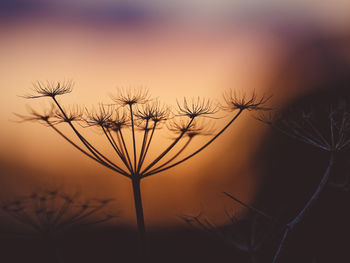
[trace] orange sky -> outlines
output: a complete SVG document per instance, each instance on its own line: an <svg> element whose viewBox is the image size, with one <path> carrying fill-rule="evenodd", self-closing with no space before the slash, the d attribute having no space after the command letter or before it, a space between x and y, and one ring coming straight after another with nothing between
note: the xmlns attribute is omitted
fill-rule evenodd
<svg viewBox="0 0 350 263"><path fill-rule="evenodd" d="M9 121L15 119L13 112L24 113L26 103L30 105L45 105L45 99L29 101L17 96L27 92L34 80L56 80L73 79L76 84L73 93L60 98L63 104L79 103L87 106L101 102L110 102L108 95L119 86L140 85L148 87L153 96L171 105L176 105L176 98L198 96L198 95L220 100L222 92L230 88L267 90L281 60L288 51L286 40L279 38L267 28L255 26L238 27L233 30L224 27L206 30L198 26L180 26L172 24L139 29L124 27L96 29L83 24L49 20L47 24L37 19L5 24L1 27L1 73L0 120L3 124L0 128L0 155L7 178L2 179L6 195L47 182L78 187L88 196L104 196L117 198L116 205L121 212L120 223L134 224L134 212L130 181L88 160L49 129L36 123L18 123ZM232 192L247 202L253 200L255 190L260 181L259 172L260 164L255 155L267 130L264 126L253 119L249 113L245 113L220 139L199 155L178 167L147 179L142 183L146 224L151 226L181 223L176 217L181 214L196 213L201 210L219 224L225 221L224 208L234 204L222 195L222 191ZM155 155L164 145L168 135L163 132L152 150ZM278 98L288 98L288 94L281 86L273 91ZM226 119L216 121L216 128L222 127ZM95 133L87 132L89 137L100 141ZM198 143L203 143L206 138L201 138ZM103 150L111 152L104 145Z"/></svg>

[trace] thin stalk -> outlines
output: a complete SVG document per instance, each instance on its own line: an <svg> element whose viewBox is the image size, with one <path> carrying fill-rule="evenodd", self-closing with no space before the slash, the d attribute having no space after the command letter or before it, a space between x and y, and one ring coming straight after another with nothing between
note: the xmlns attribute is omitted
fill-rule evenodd
<svg viewBox="0 0 350 263"><path fill-rule="evenodd" d="M8 211L5 210L6 213L17 220L23 224L31 226L32 228L41 233L42 231L40 227L37 224L33 223L30 219L29 222L27 218L25 219L21 217L21 216L17 214L19 213L12 213Z"/></svg>
<svg viewBox="0 0 350 263"><path fill-rule="evenodd" d="M124 157L125 158L126 158L126 154L123 147L120 137L120 135L118 131L115 131L118 142L117 146L118 145L121 152Z"/></svg>
<svg viewBox="0 0 350 263"><path fill-rule="evenodd" d="M287 226L284 231L283 235L278 248L274 256L273 263L276 263L279 258L281 251L286 241L288 235L291 229Z"/></svg>
<svg viewBox="0 0 350 263"><path fill-rule="evenodd" d="M243 111L243 109L240 109L238 112L225 127L210 140L204 145L196 151L183 159L171 165L166 167L159 170L154 169L148 173L143 175L143 177L145 177L161 172L176 166L189 159L199 153L203 150L219 137L232 123L236 120Z"/></svg>
<svg viewBox="0 0 350 263"><path fill-rule="evenodd" d="M288 136L297 140L305 143L322 149L326 151L329 151L329 149L320 144L315 142L304 136L299 131L295 131L296 135L289 133L289 132L277 127L278 126L272 126L276 129L282 133Z"/></svg>
<svg viewBox="0 0 350 263"><path fill-rule="evenodd" d="M132 106L133 105L129 104L130 112L132 127L132 133L133 145L134 161L134 169L132 170L136 171L137 168L136 167L137 160L136 149L135 132L134 124L134 120Z"/></svg>
<svg viewBox="0 0 350 263"><path fill-rule="evenodd" d="M181 133L169 147L165 150L150 164L140 173L143 174L144 174L162 159L172 148L176 145L186 132L194 120L194 117L192 117L186 128Z"/></svg>
<svg viewBox="0 0 350 263"><path fill-rule="evenodd" d="M71 207L72 203L73 202L70 202L66 200L66 201L62 206L57 214L56 218L55 219L54 218L53 225L57 226L56 225L63 216L68 210Z"/></svg>
<svg viewBox="0 0 350 263"><path fill-rule="evenodd" d="M326 146L330 147L329 143L327 141L319 130L317 129L316 128L310 120L306 119L306 120L309 125L313 130L319 137L322 140L323 144L328 145Z"/></svg>
<svg viewBox="0 0 350 263"><path fill-rule="evenodd" d="M78 137L81 141L94 156L102 162L105 163L107 163L101 159L101 157L107 161L111 166L115 167L116 171L121 174L127 176L129 175L119 167L109 160L96 149L82 136L70 121L67 121L67 122L74 132ZM67 115L66 114L63 109L58 102L55 97L52 97L52 98L62 113L65 118L68 119Z"/></svg>
<svg viewBox="0 0 350 263"><path fill-rule="evenodd" d="M184 144L182 148L171 158L166 162L155 169L152 171L158 171L156 170L160 169L168 164L177 158L188 146L191 142L193 138L194 137L189 137L188 141Z"/></svg>
<svg viewBox="0 0 350 263"><path fill-rule="evenodd" d="M272 263L276 263L278 260L282 249L284 245L288 235L290 231L292 231L297 224L303 219L306 213L311 207L319 197L328 182L332 167L333 167L335 159L334 153L332 151L331 154L328 166L316 190L303 208L298 214L295 218L288 223L284 233L278 249L276 252Z"/></svg>
<svg viewBox="0 0 350 263"><path fill-rule="evenodd" d="M141 167L141 162L142 158L145 148L146 143L147 143L148 127L149 119L147 119L146 122L144 133L142 144L142 145L139 157L138 165L137 170L137 174L140 171Z"/></svg>
<svg viewBox="0 0 350 263"><path fill-rule="evenodd" d="M69 125L73 130L74 132L82 142L96 158L103 162L103 160L93 151L92 150L89 145L90 145L85 139L76 129L73 124L69 121L68 122L67 122ZM58 102L55 97L52 97L55 103L58 107L65 118L66 119L68 120L68 118L66 114L63 109Z"/></svg>
<svg viewBox="0 0 350 263"><path fill-rule="evenodd" d="M106 129L102 126L101 127L102 129L109 142L112 146L115 151L127 168L130 172L131 172L131 171L124 157L121 153L117 146L116 144L115 146L115 140L114 142L113 137L110 137L110 132L107 133Z"/></svg>
<svg viewBox="0 0 350 263"><path fill-rule="evenodd" d="M89 211L83 211L77 214L73 217L67 220L61 224L56 227L59 228L63 227L67 225L73 225L75 223L80 221L93 214L94 214L100 210L104 208L104 205L100 205Z"/></svg>
<svg viewBox="0 0 350 263"><path fill-rule="evenodd" d="M113 137L109 129L107 127L105 128L106 132L105 134L110 143L119 157L123 160L123 156L121 151L116 143L116 142ZM108 138L107 136L108 134Z"/></svg>
<svg viewBox="0 0 350 263"><path fill-rule="evenodd" d="M156 128L157 122L154 122L154 123L150 137L147 143L146 149L145 150L143 154L144 155L140 157L141 159L140 163L140 167L142 167L143 164L146 156L148 152L150 145L151 142Z"/></svg>
<svg viewBox="0 0 350 263"><path fill-rule="evenodd" d="M108 168L119 173L121 172L114 167L105 162L100 159L98 159L91 155L87 152L85 151L76 144L66 136L51 123L49 122L47 122L49 126L50 127L62 137L73 146L81 152L90 158Z"/></svg>
<svg viewBox="0 0 350 263"><path fill-rule="evenodd" d="M119 129L119 133L122 141L123 146L123 150L125 151L129 165L132 172L134 172L131 162L130 156L129 155L128 150L126 146L126 145L121 129Z"/></svg>
<svg viewBox="0 0 350 263"><path fill-rule="evenodd" d="M137 221L138 233L138 239L139 253L142 255L144 253L145 247L145 227L143 211L142 201L140 185L140 178L136 177L132 179L133 192L135 208Z"/></svg>
<svg viewBox="0 0 350 263"><path fill-rule="evenodd" d="M67 137L59 130L53 125L48 121L47 122L47 123L49 126L50 127L62 137L67 141L73 146L87 156L92 159L100 163L101 163L100 161L82 149Z"/></svg>
<svg viewBox="0 0 350 263"><path fill-rule="evenodd" d="M243 202L237 198L230 194L226 192L224 192L225 195L237 202L243 206L249 209L257 214L258 214L276 223L276 224L280 225L280 224L276 219L269 215L254 207L250 205Z"/></svg>

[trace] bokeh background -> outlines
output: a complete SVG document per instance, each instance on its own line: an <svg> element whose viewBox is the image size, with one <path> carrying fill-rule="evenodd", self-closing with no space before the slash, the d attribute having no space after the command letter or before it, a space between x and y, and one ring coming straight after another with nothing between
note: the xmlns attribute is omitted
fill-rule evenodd
<svg viewBox="0 0 350 263"><path fill-rule="evenodd" d="M148 87L153 96L175 107L176 98L202 96L222 101L222 94L226 89L256 90L261 94L266 93L275 95L271 101L272 105L283 105L317 87L327 70L334 69L347 60L349 51L347 47L350 21L350 2L344 0L322 1L250 1L208 0L167 1L153 0L144 1L80 0L73 1L63 0L2 0L0 4L0 90L0 170L1 198L5 199L45 185L56 185L78 190L88 197L116 197L115 209L121 212L116 224L134 226L135 222L133 202L129 181L88 160L49 129L36 123L17 123L15 113L26 113L26 104L45 107L45 99L28 101L19 96L28 92L34 80L51 81L72 79L75 83L74 92L59 98L63 104L79 104L88 106L101 102L110 102L109 93L115 92L117 87L138 86ZM259 153L268 130L264 125L256 121L250 113L245 113L219 140L199 155L174 169L146 179L142 184L146 225L151 228L175 226L183 223L177 216L185 214L195 214L202 211L218 225L226 224L227 218L223 212L226 207L241 209L222 195L222 191L233 192L245 202L253 202L258 195L262 179L262 158ZM165 131L160 136L159 143L151 150L155 153L162 148L169 135ZM88 136L100 143L97 133L87 132ZM224 124L224 118L214 122L218 128ZM197 143L204 143L206 138L202 138Z"/></svg>

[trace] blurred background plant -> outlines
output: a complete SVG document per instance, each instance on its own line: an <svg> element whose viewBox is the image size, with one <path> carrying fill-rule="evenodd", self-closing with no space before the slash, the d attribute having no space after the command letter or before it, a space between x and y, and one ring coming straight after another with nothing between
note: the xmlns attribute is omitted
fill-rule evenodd
<svg viewBox="0 0 350 263"><path fill-rule="evenodd" d="M338 170L348 161L343 158L348 156L350 145L350 114L346 98L339 97L339 94L326 93L318 96L311 95L299 103L290 106L282 111L276 111L267 115L263 113L257 119L270 126L278 132L302 143L316 148L326 154L317 165L324 170L318 182L314 184L314 188L307 194L307 198L293 214L289 213L286 219L279 216L271 215L261 209L242 201L230 193L223 193L249 211L245 214L240 214L241 218L226 213L231 222L226 227L218 227L202 214L198 216L184 216L183 220L193 226L198 227L208 233L213 234L223 242L229 244L239 250L248 253L251 262L286 262L281 256L287 248L289 238L297 228L312 213L312 209L319 200L326 188L334 188L339 192L348 191L349 170ZM268 248L274 251L272 260L259 258L261 247ZM347 199L337 201L336 205L346 208ZM324 219L322 215L308 223L317 224ZM295 188L294 194L298 194L299 189ZM308 177L307 173L302 173L301 176ZM232 235L232 229L237 232ZM262 207L267 205L259 203ZM247 225L250 227L247 232ZM285 147L284 151L289 151ZM277 248L273 247L277 244Z"/></svg>
<svg viewBox="0 0 350 263"><path fill-rule="evenodd" d="M56 188L34 191L32 194L19 197L11 201L5 201L1 203L2 212L18 223L26 226L29 231L21 232L10 232L6 230L1 231L1 235L12 235L33 238L42 238L46 244L51 257L50 262L64 262L62 254L60 240L69 229L101 224L116 218L115 214L108 213L109 206L113 199L84 199L79 192L71 194Z"/></svg>

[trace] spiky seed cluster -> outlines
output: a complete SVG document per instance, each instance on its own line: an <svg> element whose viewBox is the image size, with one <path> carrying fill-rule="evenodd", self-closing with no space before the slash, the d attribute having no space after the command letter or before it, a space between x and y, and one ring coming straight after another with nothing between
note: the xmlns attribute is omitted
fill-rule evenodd
<svg viewBox="0 0 350 263"><path fill-rule="evenodd" d="M190 102L189 103L185 97L183 100L183 104L181 105L177 100L178 110L178 116L186 116L192 119L193 119L199 116L208 117L218 112L218 111L217 107L213 105L213 103L208 99L203 99L199 97L195 98L192 98Z"/></svg>
<svg viewBox="0 0 350 263"><path fill-rule="evenodd" d="M108 122L106 123L106 127L114 131L118 131L124 127L128 126L129 124L129 118L127 114L124 110L120 109L115 109L114 112L114 114L110 117Z"/></svg>
<svg viewBox="0 0 350 263"><path fill-rule="evenodd" d="M52 103L49 109L43 109L41 113L34 109L28 106L27 105L27 110L29 114L30 115L23 115L15 113L16 116L20 118L19 122L25 122L30 121L39 122L44 125L48 125L50 119L54 117L55 113L53 104Z"/></svg>
<svg viewBox="0 0 350 263"><path fill-rule="evenodd" d="M156 101L149 102L138 107L134 115L140 120L143 121L147 120L151 120L154 122L159 122L167 120L169 115L169 110L167 106L166 105L162 105L158 100L154 100Z"/></svg>
<svg viewBox="0 0 350 263"><path fill-rule="evenodd" d="M189 120L179 119L181 120L172 120L171 122L167 123L167 127L170 131L175 133L178 134L185 133L194 126L194 125L193 121L191 124Z"/></svg>
<svg viewBox="0 0 350 263"><path fill-rule="evenodd" d="M81 107L77 105L73 105L69 107L63 107L64 113L60 110L58 109L56 109L54 116L56 119L53 123L71 122L76 121L81 121L83 118L83 111Z"/></svg>
<svg viewBox="0 0 350 263"><path fill-rule="evenodd" d="M72 81L59 82L48 82L50 81L42 82L38 81L34 83L33 82L33 87L32 89L35 94L36 95L26 95L23 97L30 99L45 97L50 97L54 98L59 95L63 95L72 92L74 84Z"/></svg>
<svg viewBox="0 0 350 263"><path fill-rule="evenodd" d="M173 120L167 124L167 128L172 132L176 134L180 134L183 133L187 136L191 138L192 138L199 135L211 135L213 132L212 125L209 124L202 121L196 120L191 123L190 124L190 120L185 120L182 119L178 120Z"/></svg>
<svg viewBox="0 0 350 263"><path fill-rule="evenodd" d="M226 126L207 143L196 151L181 160L171 164L169 160L162 164L159 163L174 147L184 136L191 139L198 135L208 135L212 133L208 125L197 121L198 117L214 118L213 115L218 112L218 107L214 105L209 99L194 98L188 101L185 97L181 105L177 100L178 110L178 114L173 117L187 117L190 121L171 125L172 128L178 136L170 145L145 167L143 167L144 163L156 130L162 126L159 124L168 120L170 113L169 108L161 104L156 100L150 101L147 89L131 89L127 90L119 89L117 95L111 98L121 106L115 110L115 105L110 105L100 104L97 109L87 110L83 117L80 109L77 107L65 108L55 99L55 95L61 95L70 91L70 84L61 85L59 81L56 87L49 83L45 87L40 81L36 89L39 95L30 97L41 97L48 96L52 98L57 109L54 114L55 120L47 120L51 116L36 115L26 119L42 120L46 120L49 126L69 143L85 155L112 170L127 177L132 178L135 176L142 178L173 167L185 161L200 152L214 141L229 126L230 126L239 115L235 116ZM95 148L79 131L73 124L72 121L84 121L87 127L96 126L102 128L104 134L116 153L121 164L113 161ZM54 125L66 121L81 142L77 144L56 127ZM127 146L125 135L121 128L131 125L131 134L132 142L131 146ZM135 133L136 128L143 130L144 134L142 141L137 143ZM174 154L170 160L172 161L181 154L191 140L190 139L180 151Z"/></svg>
<svg viewBox="0 0 350 263"><path fill-rule="evenodd" d="M164 104L161 104L158 100L152 103L153 112L152 121L156 123L160 123L161 122L166 121L169 119L170 111L168 106Z"/></svg>
<svg viewBox="0 0 350 263"><path fill-rule="evenodd" d="M222 105L221 108L227 111L244 110L254 111L261 110L270 110L270 108L264 106L270 99L272 97L261 96L263 97L258 97L255 91L252 92L249 96L245 93L241 91L233 90L232 89L224 93L224 95L225 105Z"/></svg>
<svg viewBox="0 0 350 263"><path fill-rule="evenodd" d="M144 104L148 102L149 100L149 94L147 89L143 88L131 88L127 89L118 89L116 95L111 95L112 100L118 104L124 106L128 105L131 106L135 104Z"/></svg>
<svg viewBox="0 0 350 263"><path fill-rule="evenodd" d="M41 191L35 192L27 196L22 197L14 201L8 202L2 204L2 210L19 222L30 227L40 234L46 235L49 234L54 235L70 227L87 224L96 224L105 222L113 218L114 216L107 214L101 216L99 213L104 211L112 200L113 199L93 199L83 200L80 198L78 193L74 194L68 194L57 189L47 189Z"/></svg>
<svg viewBox="0 0 350 263"><path fill-rule="evenodd" d="M115 111L113 106L109 105L103 105L101 102L96 110L96 108L92 108L91 110L86 109L86 116L85 121L88 126L100 126L104 127L109 126L109 124L113 121L112 118L114 111Z"/></svg>
<svg viewBox="0 0 350 263"><path fill-rule="evenodd" d="M192 140L188 140L180 150L175 145L185 137L192 138L199 135L206 135L213 134L209 124L198 122L198 117L215 118L213 115L218 112L218 107L208 99L194 98L190 100L184 98L181 104L177 101L178 109L173 118L180 117L186 117L188 121L170 124L172 130L177 134L177 138L152 161L147 165L144 162L149 151L156 130L160 128L162 123L170 119L170 112L168 108L157 101L150 101L147 89L131 89L127 90L119 89L117 95L111 98L121 106L100 104L97 109L86 110L83 117L79 107L64 108L55 98L56 95L61 95L71 91L71 83L54 85L49 83L45 86L39 82L36 87L36 91L39 95L30 97L42 97L47 96L51 97L57 109L54 114L55 120L51 120L51 115L40 115L36 113L24 120L43 120L64 139L82 153L95 161L116 172L130 178L138 177L143 178L171 168L178 165L201 152L220 136L239 116L243 110L266 109L261 106L268 100L264 98L258 99L255 94L247 101L245 96L240 100L232 96L228 98L232 107L241 109L219 132L199 149L178 161L174 161L184 150ZM80 133L78 128L74 126L73 121L84 121L87 127L96 126L102 129L103 133L117 155L117 161L113 161L101 152ZM79 140L78 144L53 125L66 121ZM121 129L126 126L131 126L130 136L133 142L128 146L126 135ZM138 138L135 134L136 127L144 131L141 141L137 142ZM164 157L169 154L174 156L170 159L173 163L163 161ZM178 152L174 153L176 148Z"/></svg>
<svg viewBox="0 0 350 263"><path fill-rule="evenodd" d="M350 146L350 114L345 105L337 103L327 106L322 105L322 108L326 108L327 110L314 111L313 107L291 108L286 112L282 113L278 113L274 116L267 117L263 115L257 119L267 124L268 124L287 135L298 140L316 147L331 152L344 150Z"/></svg>

